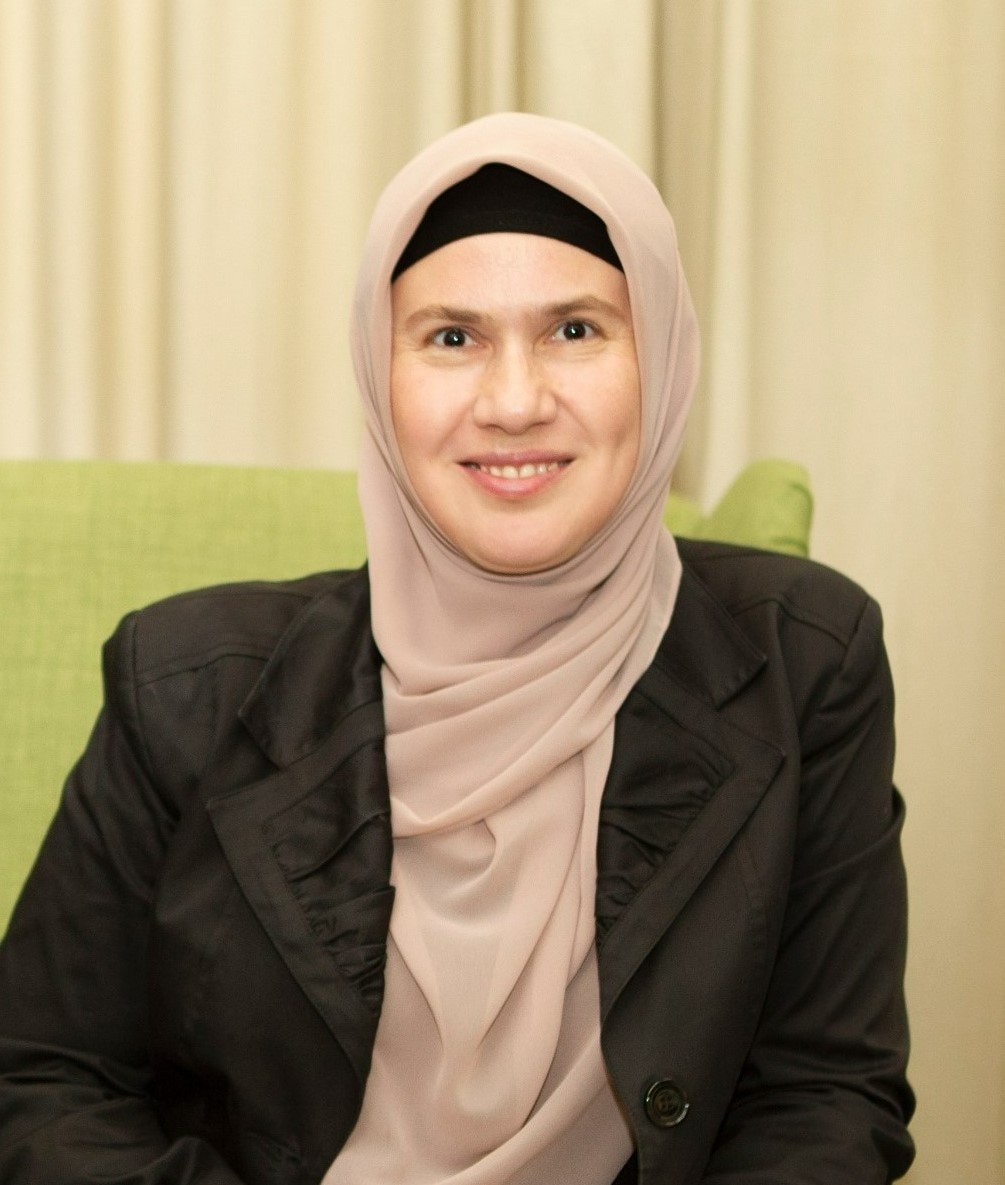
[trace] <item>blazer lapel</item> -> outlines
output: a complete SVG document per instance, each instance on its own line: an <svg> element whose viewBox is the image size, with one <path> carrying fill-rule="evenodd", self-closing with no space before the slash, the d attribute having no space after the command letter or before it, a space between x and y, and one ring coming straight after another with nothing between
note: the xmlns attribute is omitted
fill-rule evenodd
<svg viewBox="0 0 1005 1185"><path fill-rule="evenodd" d="M279 769L269 776L211 799L207 806L219 843L245 898L287 966L365 1080L382 999L386 939L393 895L390 885L391 842L378 657L370 633L365 574L340 585L311 604L283 638L241 712L247 729Z"/></svg>
<svg viewBox="0 0 1005 1185"><path fill-rule="evenodd" d="M390 886L391 843L379 661L370 630L366 575L362 572L317 599L282 640L241 713L248 730L277 767L276 773L210 800L208 808L219 842L245 897L286 964L365 1080L382 999L386 941L394 890ZM613 760L602 804L598 842L597 933L601 964L602 1015L686 903L760 801L784 758L779 749L730 725L722 708L757 675L765 659L700 582L686 570L670 628L655 660L617 714Z"/></svg>
<svg viewBox="0 0 1005 1185"><path fill-rule="evenodd" d="M671 625L655 661L632 692L618 716L611 769L602 804L598 844L597 933L601 965L602 1016L673 921L759 803L785 757L779 748L738 729L727 720L723 707L757 675L766 660L697 578L686 569Z"/></svg>

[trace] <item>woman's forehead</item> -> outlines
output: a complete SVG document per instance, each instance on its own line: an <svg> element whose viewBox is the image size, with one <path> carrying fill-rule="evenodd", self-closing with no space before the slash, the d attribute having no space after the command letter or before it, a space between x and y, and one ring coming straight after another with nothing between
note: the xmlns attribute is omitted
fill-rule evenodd
<svg viewBox="0 0 1005 1185"><path fill-rule="evenodd" d="M611 314L628 314L630 306L626 281L621 271L588 251L559 240L535 234L504 232L465 236L435 250L402 273L392 284L393 305L397 316L412 316L417 310L477 312L512 307L572 312L591 308Z"/></svg>

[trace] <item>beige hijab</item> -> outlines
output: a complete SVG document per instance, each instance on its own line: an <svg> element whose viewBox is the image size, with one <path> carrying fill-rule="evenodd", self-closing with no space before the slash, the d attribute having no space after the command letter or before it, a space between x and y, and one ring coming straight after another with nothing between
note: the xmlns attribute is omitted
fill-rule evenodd
<svg viewBox="0 0 1005 1185"><path fill-rule="evenodd" d="M505 1181L610 1182L632 1149L629 1133L608 1085L600 1052L597 971L593 950L598 812L611 757L615 714L650 661L668 624L680 580L680 560L660 516L697 374L698 334L670 217L653 183L615 147L575 125L527 114L500 114L475 121L443 137L410 162L387 186L374 213L359 274L352 328L353 356L367 419L359 486L368 542L374 634L381 653L394 845L392 878L396 887L384 1004L360 1121L325 1182L387 1181L490 1185ZM627 278L642 385L643 425L637 469L617 513L580 553L556 569L529 576L497 576L473 566L435 529L409 484L392 429L389 398L391 270L431 200L449 186L491 161L513 164L569 194L604 219Z"/></svg>

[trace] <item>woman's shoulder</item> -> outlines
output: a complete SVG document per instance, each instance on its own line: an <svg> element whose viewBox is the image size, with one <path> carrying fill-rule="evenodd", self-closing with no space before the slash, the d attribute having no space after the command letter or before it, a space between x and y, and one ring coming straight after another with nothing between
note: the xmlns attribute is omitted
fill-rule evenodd
<svg viewBox="0 0 1005 1185"><path fill-rule="evenodd" d="M358 695L373 694L361 673L375 670L369 627L369 586L365 569L321 573L287 581L254 581L215 586L174 595L127 615L105 646L103 657L106 712L125 732L149 774L179 811L191 788L198 783L211 751L226 754L234 770L248 760L249 731L286 736L299 727L309 731L321 705L347 685L360 688ZM258 747L274 754L276 738Z"/></svg>
<svg viewBox="0 0 1005 1185"><path fill-rule="evenodd" d="M325 613L336 616L357 616L361 605L368 605L368 584L365 569L323 572L283 581L246 581L201 588L175 594L127 614L106 646L106 665L121 662L126 649L132 674L141 681L214 662L229 655L267 659L286 633L317 605L323 604Z"/></svg>
<svg viewBox="0 0 1005 1185"><path fill-rule="evenodd" d="M748 712L757 720L791 720L803 752L820 751L868 718L882 721L876 737L889 735L893 709L892 681L884 644L882 615L875 600L857 583L825 565L807 559L722 544L680 542L684 574L678 600L661 650L664 665L700 688L709 689L707 698L736 712L738 718ZM775 742L784 749L792 741L778 738ZM764 725L763 735L771 734L772 725Z"/></svg>
<svg viewBox="0 0 1005 1185"><path fill-rule="evenodd" d="M680 539L677 543L686 576L701 586L724 607L734 619L761 613L779 616L833 636L837 642L847 644L858 629L866 612L878 614L878 609L869 594L856 582L830 567L806 558L716 542Z"/></svg>

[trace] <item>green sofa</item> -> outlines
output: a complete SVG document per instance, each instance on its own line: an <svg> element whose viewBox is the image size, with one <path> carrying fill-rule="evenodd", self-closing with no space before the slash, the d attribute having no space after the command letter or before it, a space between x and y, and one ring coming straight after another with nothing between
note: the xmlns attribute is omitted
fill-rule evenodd
<svg viewBox="0 0 1005 1185"><path fill-rule="evenodd" d="M359 565L364 558L364 541L352 473L152 463L0 461L0 767L5 771L0 789L0 933L54 810L65 774L84 744L100 702L99 645L129 609L190 587L253 578L286 578L317 570ZM787 461L762 461L745 470L710 515L675 494L668 499L666 521L677 534L739 542L799 554L806 554L812 505L805 470Z"/></svg>

